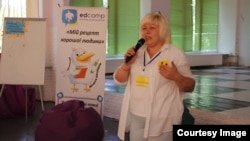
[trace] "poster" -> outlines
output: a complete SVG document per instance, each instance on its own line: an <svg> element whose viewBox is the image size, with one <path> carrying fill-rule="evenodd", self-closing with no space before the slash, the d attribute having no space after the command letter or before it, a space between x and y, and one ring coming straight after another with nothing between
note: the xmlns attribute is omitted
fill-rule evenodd
<svg viewBox="0 0 250 141"><path fill-rule="evenodd" d="M55 103L57 104L61 103L65 101L74 99L83 100L87 107L92 107L98 112L102 115L103 111L104 86L105 80L106 45L107 17L107 9L100 7L61 7L59 8L58 35L57 53L56 62L56 92Z"/></svg>
<svg viewBox="0 0 250 141"><path fill-rule="evenodd" d="M45 65L46 40L46 25L47 21L43 18L28 18L8 17L4 17L3 40L3 46L1 55L0 70L0 84L26 85L44 85Z"/></svg>

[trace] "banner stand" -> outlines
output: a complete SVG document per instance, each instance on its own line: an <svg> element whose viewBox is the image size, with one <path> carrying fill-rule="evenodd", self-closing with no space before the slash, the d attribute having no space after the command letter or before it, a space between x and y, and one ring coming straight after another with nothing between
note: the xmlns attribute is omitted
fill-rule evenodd
<svg viewBox="0 0 250 141"><path fill-rule="evenodd" d="M56 60L57 64L56 69L56 88L55 103L58 104L68 100L78 99L83 101L87 106L92 107L99 113L103 116L103 104L105 81L106 52L106 48L107 15L107 9L102 7L67 7L59 6L58 32L57 57Z"/></svg>

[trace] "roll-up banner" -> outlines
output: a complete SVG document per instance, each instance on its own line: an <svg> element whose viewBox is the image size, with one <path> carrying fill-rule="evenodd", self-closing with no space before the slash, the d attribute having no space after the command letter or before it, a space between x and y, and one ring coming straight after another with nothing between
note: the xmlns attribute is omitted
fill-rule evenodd
<svg viewBox="0 0 250 141"><path fill-rule="evenodd" d="M60 7L59 9L58 30L57 28L58 35L56 63L56 88L55 103L58 104L68 100L75 100L75 99L84 101L87 107L93 107L98 113L103 114L103 105L104 93L105 73L106 47L107 43L106 41L107 21L108 13L106 8L100 7L72 7Z"/></svg>

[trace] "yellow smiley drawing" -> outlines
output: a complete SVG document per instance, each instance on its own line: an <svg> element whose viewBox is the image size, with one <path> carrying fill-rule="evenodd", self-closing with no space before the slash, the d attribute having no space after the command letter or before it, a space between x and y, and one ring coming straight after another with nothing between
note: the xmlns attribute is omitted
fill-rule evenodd
<svg viewBox="0 0 250 141"><path fill-rule="evenodd" d="M170 66L170 64L168 60L162 60L158 62L158 66L160 67L161 66Z"/></svg>

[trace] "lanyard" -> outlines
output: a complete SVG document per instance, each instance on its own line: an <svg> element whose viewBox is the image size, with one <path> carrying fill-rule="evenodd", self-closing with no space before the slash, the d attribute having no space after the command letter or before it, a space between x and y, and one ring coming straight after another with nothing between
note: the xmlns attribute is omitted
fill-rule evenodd
<svg viewBox="0 0 250 141"><path fill-rule="evenodd" d="M149 64L154 60L156 59L154 58L157 58L161 53L161 51L159 52L154 56L153 55L153 59L152 57L148 63L146 63L146 54L144 50L144 61L143 62L144 66L143 71L145 71L145 67Z"/></svg>

